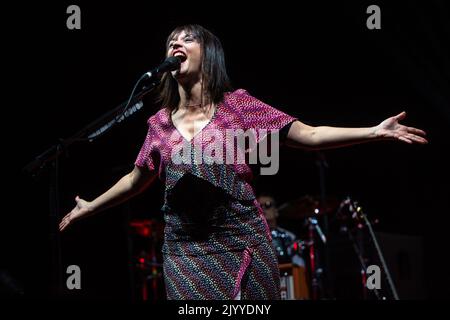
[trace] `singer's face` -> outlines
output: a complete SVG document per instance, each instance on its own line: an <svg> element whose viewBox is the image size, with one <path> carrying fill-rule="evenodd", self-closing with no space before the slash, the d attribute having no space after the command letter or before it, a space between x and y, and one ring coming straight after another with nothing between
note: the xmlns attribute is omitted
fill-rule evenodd
<svg viewBox="0 0 450 320"><path fill-rule="evenodd" d="M195 80L200 79L201 71L202 57L201 50L201 46L198 40L191 34L190 34L183 31L172 39L169 43L167 55L168 57L173 56L179 56L182 62L180 66L180 69L172 72L172 75L177 81L186 79Z"/></svg>

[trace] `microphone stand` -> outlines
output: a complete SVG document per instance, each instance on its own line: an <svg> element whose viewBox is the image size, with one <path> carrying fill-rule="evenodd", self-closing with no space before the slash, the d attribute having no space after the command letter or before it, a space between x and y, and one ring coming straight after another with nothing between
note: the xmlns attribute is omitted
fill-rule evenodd
<svg viewBox="0 0 450 320"><path fill-rule="evenodd" d="M342 227L340 232L345 232L347 235L352 244L353 249L359 261L361 268L361 279L363 298L365 301L368 297L367 298L366 273L367 267L365 259L363 255L362 250L363 247L361 239L358 239L361 241L356 241L352 234L351 230L350 229L346 227ZM377 299L380 300L382 299L379 292L377 288L373 288L374 292ZM357 233L361 233L360 229L359 228ZM360 234L358 235L361 236Z"/></svg>
<svg viewBox="0 0 450 320"><path fill-rule="evenodd" d="M63 293L63 284L60 235L58 227L60 208L59 200L60 198L60 191L59 182L60 180L59 159L62 154L67 151L68 147L76 142L91 142L101 135L105 133L117 123L128 117L133 113L141 109L143 105L142 98L159 84L159 79L154 79L149 85L143 86L139 92L133 95L126 101L89 124L67 139L59 139L59 142L54 145L37 156L21 170L35 178L40 176L44 168L48 167L50 176L49 183L49 201L50 205L49 220L50 225L49 238L51 242L51 270L52 280L55 286L51 286L52 294L59 295Z"/></svg>
<svg viewBox="0 0 450 320"><path fill-rule="evenodd" d="M385 271L386 277L388 283L392 293L395 300L400 300L395 286L393 281L389 270L376 237L371 224L366 214L365 214L360 206L358 206L357 202L353 202L350 209L353 213L357 215L357 217L363 220L367 227L370 235L374 244L376 250L384 271Z"/></svg>

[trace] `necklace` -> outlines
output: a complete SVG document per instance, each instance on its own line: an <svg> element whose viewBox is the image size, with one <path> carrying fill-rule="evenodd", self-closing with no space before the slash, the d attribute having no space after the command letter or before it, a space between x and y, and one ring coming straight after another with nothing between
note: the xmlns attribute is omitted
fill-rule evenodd
<svg viewBox="0 0 450 320"><path fill-rule="evenodd" d="M189 105L184 106L184 108L188 108L193 107L202 106L202 105L200 102L199 104Z"/></svg>

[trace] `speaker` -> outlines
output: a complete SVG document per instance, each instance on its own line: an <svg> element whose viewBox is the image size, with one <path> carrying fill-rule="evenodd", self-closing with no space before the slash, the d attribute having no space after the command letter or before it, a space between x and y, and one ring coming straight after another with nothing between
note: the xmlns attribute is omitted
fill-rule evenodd
<svg viewBox="0 0 450 320"><path fill-rule="evenodd" d="M329 239L328 247L330 262L328 266L329 282L333 292L333 296L337 299L368 299L373 300L383 296L390 300L394 299L393 293L387 279L387 275L380 260L373 241L367 232L361 232L359 238L356 234L354 239L359 239L360 247L359 249L365 261L366 266L375 265L380 266L381 276L381 286L378 297L363 285L365 280L361 272L361 265L352 243L346 235L341 233L333 233ZM375 235L400 299L426 299L427 295L425 284L424 242L422 237L387 233L377 232Z"/></svg>
<svg viewBox="0 0 450 320"><path fill-rule="evenodd" d="M396 234L385 233L377 232L376 234L379 244L397 290L398 295L400 300L409 299L425 299L427 296L425 285L424 270L425 266L424 261L424 242L422 237ZM383 285L387 285L387 281L383 281ZM385 276L384 271L382 276Z"/></svg>

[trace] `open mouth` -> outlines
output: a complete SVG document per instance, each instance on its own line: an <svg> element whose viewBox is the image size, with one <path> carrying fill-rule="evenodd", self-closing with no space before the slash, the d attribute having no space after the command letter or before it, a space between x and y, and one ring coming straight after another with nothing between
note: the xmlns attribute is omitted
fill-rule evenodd
<svg viewBox="0 0 450 320"><path fill-rule="evenodd" d="M187 58L187 57L183 52L179 51L175 51L173 55L174 57L178 57L181 61L182 62L184 62Z"/></svg>

